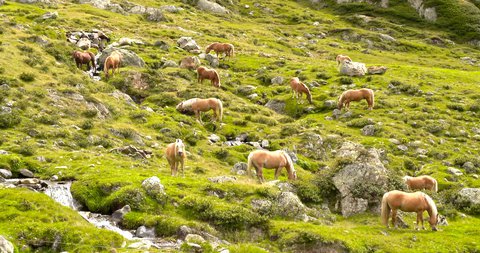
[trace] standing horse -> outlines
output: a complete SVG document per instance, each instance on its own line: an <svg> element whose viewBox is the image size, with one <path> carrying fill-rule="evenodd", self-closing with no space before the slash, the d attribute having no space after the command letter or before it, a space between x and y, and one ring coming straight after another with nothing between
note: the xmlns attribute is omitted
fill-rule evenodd
<svg viewBox="0 0 480 253"><path fill-rule="evenodd" d="M199 98L193 98L186 101L181 102L176 106L176 110L182 113L194 111L197 121L203 124L201 117L201 112L205 112L213 109L214 115L214 119L220 122L222 121L223 113L223 105L220 99L214 98L201 99Z"/></svg>
<svg viewBox="0 0 480 253"><path fill-rule="evenodd" d="M179 167L181 168L182 176L184 176L184 162L186 157L185 146L182 141L183 140L177 139L175 139L177 140L173 143L168 144L166 150L166 157L171 169L171 175L174 176L176 175Z"/></svg>
<svg viewBox="0 0 480 253"><path fill-rule="evenodd" d="M219 54L220 53L225 53L225 59L227 56L232 57L234 56L234 47L233 45L228 43L223 43L215 42L206 47L206 54L209 54L211 50L215 51L215 52L218 58Z"/></svg>
<svg viewBox="0 0 480 253"><path fill-rule="evenodd" d="M347 111L348 110L350 105L351 100L352 101L359 101L363 99L367 100L368 106L368 110L372 110L374 105L374 94L373 90L369 89L361 89L357 90L348 90L342 93L339 99L338 105L338 109L341 110L344 105Z"/></svg>
<svg viewBox="0 0 480 253"><path fill-rule="evenodd" d="M427 211L429 215L429 222L431 226L433 231L437 231L436 226L438 222L438 214L436 206L434 202L431 197L426 194L422 192L418 192L410 193L394 190L384 194L382 199L381 212L382 223L388 227L388 220L391 213L392 220L392 226L395 226L397 211L398 209L405 212L417 212L417 220L416 227L417 231L420 221L422 225L422 229L425 229L423 222L423 212Z"/></svg>
<svg viewBox="0 0 480 253"><path fill-rule="evenodd" d="M109 71L111 68L112 72L112 77L114 74L116 69L118 74L120 65L122 57L122 56L119 52L115 51L114 51L105 59L104 66L104 72L107 79L109 76Z"/></svg>
<svg viewBox="0 0 480 253"><path fill-rule="evenodd" d="M95 55L91 52L85 51L87 52L74 51L72 55L75 61L78 68L82 69L82 65L85 64L87 65L87 71L90 70L90 62L92 63L93 71L97 70L96 69L95 59Z"/></svg>
<svg viewBox="0 0 480 253"><path fill-rule="evenodd" d="M291 96L297 98L297 103L299 99L301 99L303 94L306 94L307 99L311 105L312 104L313 104L311 96L311 93L309 89L304 83L300 81L298 77L295 77L290 80L290 87L292 88L293 96Z"/></svg>
<svg viewBox="0 0 480 253"><path fill-rule="evenodd" d="M297 175L291 158L285 151L281 150L274 151L260 150L255 150L250 153L248 157L248 161L247 174L251 177L251 167L255 167L257 176L261 183L265 182L263 175L263 168L275 168L275 181L280 174L282 168L285 167L288 173L288 177L291 181L297 179Z"/></svg>
<svg viewBox="0 0 480 253"><path fill-rule="evenodd" d="M438 191L438 185L436 180L432 177L424 175L425 176L413 177L407 176L403 177L404 181L406 184L409 190L425 190L423 189L430 190L436 192Z"/></svg>
<svg viewBox="0 0 480 253"><path fill-rule="evenodd" d="M346 61L352 62L351 58L349 56L343 55L339 54L341 55L337 55L336 58L337 66Z"/></svg>
<svg viewBox="0 0 480 253"><path fill-rule="evenodd" d="M219 75L217 71L213 69L209 69L205 67L201 66L197 68L198 81L199 83L203 83L203 80L206 79L211 80L213 86L220 88L221 85Z"/></svg>

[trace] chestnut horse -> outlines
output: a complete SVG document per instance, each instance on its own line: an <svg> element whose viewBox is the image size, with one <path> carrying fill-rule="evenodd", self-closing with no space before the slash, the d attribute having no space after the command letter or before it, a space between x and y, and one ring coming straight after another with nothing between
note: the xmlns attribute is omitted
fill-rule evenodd
<svg viewBox="0 0 480 253"><path fill-rule="evenodd" d="M114 74L116 69L118 74L120 65L122 57L122 56L119 52L115 51L114 51L105 59L104 66L104 72L107 79L109 76L109 71L111 68L112 72L112 77Z"/></svg>
<svg viewBox="0 0 480 253"><path fill-rule="evenodd" d="M311 93L309 89L304 83L300 81L298 77L295 77L290 80L290 85L292 89L293 94L292 98L293 97L297 98L297 103L299 99L301 99L303 94L306 94L307 99L311 105L312 104L313 104L311 96Z"/></svg>
<svg viewBox="0 0 480 253"><path fill-rule="evenodd" d="M222 121L223 113L223 105L220 99L214 98L201 99L199 98L194 98L187 100L180 103L176 106L176 110L182 113L194 111L197 121L203 124L201 117L201 112L205 112L213 109L214 115L214 119L220 122Z"/></svg>
<svg viewBox="0 0 480 253"><path fill-rule="evenodd" d="M351 58L349 56L343 55L337 55L336 58L337 66L346 61L352 62Z"/></svg>
<svg viewBox="0 0 480 253"><path fill-rule="evenodd" d="M219 75L217 71L213 69L209 69L205 67L201 66L197 68L198 81L199 83L203 83L203 80L206 79L211 80L213 86L220 88L221 85Z"/></svg>
<svg viewBox="0 0 480 253"><path fill-rule="evenodd" d="M211 50L215 51L215 52L218 58L219 53L225 53L225 57L230 56L230 57L234 56L234 47L233 45L228 43L223 43L215 42L206 47L206 54L210 53Z"/></svg>
<svg viewBox="0 0 480 253"><path fill-rule="evenodd" d="M257 176L261 183L265 182L263 175L263 168L275 168L275 181L280 174L282 168L285 167L288 173L288 177L291 181L297 179L297 175L291 158L285 151L281 150L274 151L260 150L255 150L250 153L248 157L248 161L247 174L251 177L251 167L255 167Z"/></svg>
<svg viewBox="0 0 480 253"><path fill-rule="evenodd" d="M407 176L403 177L404 181L406 184L409 190L425 190L423 189L430 190L436 192L438 191L438 185L436 180L432 177L424 175L424 176L413 177Z"/></svg>
<svg viewBox="0 0 480 253"><path fill-rule="evenodd" d="M72 55L75 61L78 68L82 69L82 65L85 64L87 65L87 71L90 70L90 62L92 63L93 71L97 70L96 69L95 59L95 55L91 52L85 51L87 52L74 51Z"/></svg>
<svg viewBox="0 0 480 253"><path fill-rule="evenodd" d="M372 110L374 105L374 94L373 90L363 88L365 89L353 90L348 90L342 93L339 99L338 105L338 109L341 110L344 105L346 109L348 111L350 104L351 101L359 101L363 99L367 101L369 110Z"/></svg>
<svg viewBox="0 0 480 253"><path fill-rule="evenodd" d="M171 175L174 176L176 175L179 167L181 168L182 176L184 176L184 162L186 157L185 146L182 141L183 140L177 139L175 139L177 140L173 143L168 144L166 150L166 157L171 169Z"/></svg>
<svg viewBox="0 0 480 253"><path fill-rule="evenodd" d="M433 231L437 231L436 226L438 222L438 214L436 206L434 202L431 197L426 194L422 192L418 192L410 193L395 190L386 193L383 195L381 207L381 213L382 223L388 227L388 220L391 213L392 220L392 226L395 226L397 211L398 209L405 212L417 212L417 220L416 227L417 231L420 221L422 225L422 229L425 229L423 222L423 212L427 211L429 215L429 222L431 226Z"/></svg>

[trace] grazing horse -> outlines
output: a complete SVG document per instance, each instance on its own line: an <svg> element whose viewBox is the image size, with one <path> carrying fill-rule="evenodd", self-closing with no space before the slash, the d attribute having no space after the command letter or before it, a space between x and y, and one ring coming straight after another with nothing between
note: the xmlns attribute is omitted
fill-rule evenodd
<svg viewBox="0 0 480 253"><path fill-rule="evenodd" d="M338 105L338 109L341 110L344 105L347 111L348 110L350 105L351 100L352 101L359 101L363 99L367 100L368 106L368 110L372 110L374 105L374 94L373 90L369 89L361 89L357 90L348 90L342 93L339 99Z"/></svg>
<svg viewBox="0 0 480 253"><path fill-rule="evenodd" d="M295 77L290 80L290 85L292 89L293 94L292 98L293 97L297 98L297 103L299 99L301 99L303 94L306 94L307 99L311 105L312 104L313 104L311 96L311 93L309 89L304 83L300 81L298 77Z"/></svg>
<svg viewBox="0 0 480 253"><path fill-rule="evenodd" d="M438 222L438 214L436 206L434 202L431 197L426 194L422 192L418 192L410 193L395 190L386 193L383 195L381 207L381 213L382 223L388 227L388 220L391 213L392 220L392 226L395 226L397 211L398 209L405 212L417 212L417 220L416 227L417 231L420 221L422 225L422 229L425 229L423 222L423 212L427 211L429 215L429 222L431 226L433 231L437 231L436 226Z"/></svg>
<svg viewBox="0 0 480 253"><path fill-rule="evenodd" d="M198 81L199 83L203 83L203 80L206 79L211 80L213 86L220 88L221 85L219 75L217 71L213 69L209 69L205 67L201 66L197 68Z"/></svg>
<svg viewBox="0 0 480 253"><path fill-rule="evenodd" d="M197 121L203 124L201 117L201 112L205 112L213 109L215 120L221 122L223 115L223 105L220 99L214 98L201 99L199 98L194 98L187 100L180 103L176 106L176 110L182 113L194 111Z"/></svg>
<svg viewBox="0 0 480 253"><path fill-rule="evenodd" d="M184 176L184 162L186 157L185 146L181 139L175 139L177 140L173 143L168 144L166 150L166 157L171 169L171 175L174 176L176 175L179 167L181 168L182 176Z"/></svg>
<svg viewBox="0 0 480 253"><path fill-rule="evenodd" d="M438 191L438 185L436 180L432 177L424 175L425 176L413 177L407 176L403 177L404 181L406 184L409 190L425 190L423 189L430 190L436 192Z"/></svg>
<svg viewBox="0 0 480 253"><path fill-rule="evenodd" d="M275 181L280 174L282 168L285 167L288 173L288 177L291 181L297 179L297 175L291 158L285 151L281 150L274 151L260 150L255 150L250 153L248 157L248 161L247 174L251 177L251 167L255 167L257 176L261 183L265 182L263 175L262 168L275 168Z"/></svg>
<svg viewBox="0 0 480 253"><path fill-rule="evenodd" d="M118 74L120 65L122 57L122 56L119 52L115 51L114 51L105 59L104 66L104 72L107 79L109 76L109 71L111 68L112 72L112 77L114 74L116 69Z"/></svg>
<svg viewBox="0 0 480 253"><path fill-rule="evenodd" d="M92 63L93 71L97 70L96 69L95 59L95 55L91 52L85 51L87 52L74 51L73 53L73 57L75 61L78 68L82 69L82 65L86 63L88 70L86 71L90 70L90 62Z"/></svg>
<svg viewBox="0 0 480 253"><path fill-rule="evenodd" d="M346 61L352 62L351 58L349 56L343 55L337 55L336 58L337 66Z"/></svg>
<svg viewBox="0 0 480 253"><path fill-rule="evenodd" d="M215 42L206 47L206 54L209 54L211 50L215 51L215 52L218 58L219 53L225 53L225 59L228 55L230 57L234 56L234 47L233 45L228 43L223 43Z"/></svg>

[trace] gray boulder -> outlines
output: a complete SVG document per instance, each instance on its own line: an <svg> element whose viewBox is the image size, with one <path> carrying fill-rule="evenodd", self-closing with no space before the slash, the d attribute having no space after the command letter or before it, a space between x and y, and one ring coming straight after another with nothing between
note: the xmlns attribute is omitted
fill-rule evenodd
<svg viewBox="0 0 480 253"><path fill-rule="evenodd" d="M87 38L81 38L77 41L76 45L78 45L76 46L84 50L86 50L90 48L91 46L91 41Z"/></svg>
<svg viewBox="0 0 480 253"><path fill-rule="evenodd" d="M368 67L367 72L368 70L368 74L372 75L376 74L380 75L384 74L387 70L387 67L383 66L370 66L372 67Z"/></svg>
<svg viewBox="0 0 480 253"><path fill-rule="evenodd" d="M388 178L387 174L387 170L380 159L381 155L380 151L374 148L369 149L365 149L362 145L350 142L344 142L336 154L336 158L342 161L342 168L337 172L333 178L333 183L340 193L341 201L341 211L343 216L347 217L359 213L365 212L370 206L375 210L379 210L379 204L381 197L379 194L387 191Z"/></svg>
<svg viewBox="0 0 480 253"><path fill-rule="evenodd" d="M19 172L23 177L29 178L33 178L34 176L33 172L29 171L31 170L25 169L20 169Z"/></svg>
<svg viewBox="0 0 480 253"><path fill-rule="evenodd" d="M156 176L154 176L144 180L142 183L142 188L152 197L158 200L158 199L162 197L166 194L165 191L164 187L161 183L160 179Z"/></svg>
<svg viewBox="0 0 480 253"><path fill-rule="evenodd" d="M249 85L244 85L246 86L242 86L238 88L237 87L237 92L242 95L249 95L253 93L253 92L256 88L255 86Z"/></svg>
<svg viewBox="0 0 480 253"><path fill-rule="evenodd" d="M137 228L135 235L140 238L154 238L156 237L155 228L148 228L144 226L139 226L141 227Z"/></svg>
<svg viewBox="0 0 480 253"><path fill-rule="evenodd" d="M118 46L133 45L144 45L144 42L141 40L137 39L133 39L126 37L122 37L124 38L120 38L117 43L118 43Z"/></svg>
<svg viewBox="0 0 480 253"><path fill-rule="evenodd" d="M262 215L267 215L272 213L272 209L273 205L271 201L270 200L262 199L253 199L251 202L252 210Z"/></svg>
<svg viewBox="0 0 480 253"><path fill-rule="evenodd" d="M273 84L282 84L284 82L284 78L280 76L277 76L273 78L272 77L271 82Z"/></svg>
<svg viewBox="0 0 480 253"><path fill-rule="evenodd" d="M102 9L106 9L110 4L110 0L78 0L78 3L81 4L89 4L97 8Z"/></svg>
<svg viewBox="0 0 480 253"><path fill-rule="evenodd" d="M362 135L369 136L374 136L375 134L375 126L373 125L367 125L365 126L361 129Z"/></svg>
<svg viewBox="0 0 480 253"><path fill-rule="evenodd" d="M179 47L187 51L201 50L199 49L201 49L194 40L190 37L182 37L176 41Z"/></svg>
<svg viewBox="0 0 480 253"><path fill-rule="evenodd" d="M396 41L396 39L389 35L385 34L380 34L379 36L381 40L385 41L389 41L394 42Z"/></svg>
<svg viewBox="0 0 480 253"><path fill-rule="evenodd" d="M237 180L237 178L233 176L216 176L218 177L214 177L208 178L208 180L214 183L218 183L233 182Z"/></svg>
<svg viewBox="0 0 480 253"><path fill-rule="evenodd" d="M52 12L48 12L43 15L42 16L41 18L45 20L48 19L54 19L58 18L58 12L56 11Z"/></svg>
<svg viewBox="0 0 480 253"><path fill-rule="evenodd" d="M166 60L163 64L162 66L163 68L172 67L178 67L178 64L174 61L170 60Z"/></svg>
<svg viewBox="0 0 480 253"><path fill-rule="evenodd" d="M112 220L118 223L122 221L125 214L131 212L131 207L128 205L126 205L120 209L115 211L112 215Z"/></svg>
<svg viewBox="0 0 480 253"><path fill-rule="evenodd" d="M447 170L447 172L453 175L458 176L462 176L463 174L460 170L452 167L448 167Z"/></svg>
<svg viewBox="0 0 480 253"><path fill-rule="evenodd" d="M353 76L363 76L367 73L367 69L364 63L345 61L341 64L340 69L340 73L344 75Z"/></svg>
<svg viewBox="0 0 480 253"><path fill-rule="evenodd" d="M286 106L285 102L280 100L274 99L269 101L264 105L268 108L276 112L281 114L285 113L285 106Z"/></svg>
<svg viewBox="0 0 480 253"><path fill-rule="evenodd" d="M233 167L231 170L232 173L238 175L245 175L248 167L246 163L244 162L237 162Z"/></svg>
<svg viewBox="0 0 480 253"><path fill-rule="evenodd" d="M215 143L220 141L221 139L218 135L214 134L211 134L208 138L210 142Z"/></svg>
<svg viewBox="0 0 480 253"><path fill-rule="evenodd" d="M479 213L480 211L480 188L462 188L458 193L454 202L462 209L469 211L473 213Z"/></svg>
<svg viewBox="0 0 480 253"><path fill-rule="evenodd" d="M337 106L337 101L333 100L325 100L324 102L324 106L327 108L331 109L335 109Z"/></svg>
<svg viewBox="0 0 480 253"><path fill-rule="evenodd" d="M219 60L217 56L210 54L206 54L205 57L205 61L206 59L209 63L211 67L216 68L218 67L220 63L219 64Z"/></svg>
<svg viewBox="0 0 480 253"><path fill-rule="evenodd" d="M275 201L274 206L276 214L283 217L298 219L303 219L304 214L305 216L306 209L305 205L301 202L297 195L291 192L282 192Z"/></svg>
<svg viewBox="0 0 480 253"><path fill-rule="evenodd" d="M226 8L222 6L217 3L208 1L209 0L199 0L197 3L197 7L202 10L218 14L228 14L229 12Z"/></svg>
<svg viewBox="0 0 480 253"><path fill-rule="evenodd" d="M326 151L323 145L323 140L322 136L316 133L312 132L305 132L302 136L302 141L300 144L298 149L298 153L309 158L310 158L318 160L322 160L326 158L327 156Z"/></svg>
<svg viewBox="0 0 480 253"><path fill-rule="evenodd" d="M105 49L98 58L97 61L98 65L100 69L103 69L103 62L104 64L106 58L114 51L116 51L120 53L122 57L121 60L121 66L127 66L144 67L145 63L143 59L138 56L137 54L132 51L128 50L129 49L119 48L110 47L106 49Z"/></svg>
<svg viewBox="0 0 480 253"><path fill-rule="evenodd" d="M3 253L14 253L14 248L13 244L9 241L3 236L0 235L0 252Z"/></svg>
<svg viewBox="0 0 480 253"><path fill-rule="evenodd" d="M12 177L12 175L11 171L10 171L6 169L0 169L0 176L5 177L3 178L8 178Z"/></svg>

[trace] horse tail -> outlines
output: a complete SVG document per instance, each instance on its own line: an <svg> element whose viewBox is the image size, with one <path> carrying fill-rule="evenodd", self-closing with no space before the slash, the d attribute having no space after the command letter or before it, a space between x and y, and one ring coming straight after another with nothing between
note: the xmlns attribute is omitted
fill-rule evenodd
<svg viewBox="0 0 480 253"><path fill-rule="evenodd" d="M374 94L373 90L370 89L369 91L371 95L371 109L373 109L374 105Z"/></svg>
<svg viewBox="0 0 480 253"><path fill-rule="evenodd" d="M218 108L219 114L218 112L219 122L223 121L222 120L223 114L223 104L221 100L219 99L217 99L218 104Z"/></svg>
<svg viewBox="0 0 480 253"><path fill-rule="evenodd" d="M388 220L390 212L390 207L388 204L388 200L387 200L389 193L390 192L388 192L384 194L382 198L381 210L381 214L382 224L388 226Z"/></svg>
<svg viewBox="0 0 480 253"><path fill-rule="evenodd" d="M110 56L108 56L105 60L103 69L106 77L108 77L108 72L109 68L108 65L110 60Z"/></svg>
<svg viewBox="0 0 480 253"><path fill-rule="evenodd" d="M338 106L337 106L340 111L342 109L345 98L346 92L344 92L340 95L338 103Z"/></svg>
<svg viewBox="0 0 480 253"><path fill-rule="evenodd" d="M296 179L296 175L293 161L290 156L286 151L283 151L283 154L285 158L287 161L288 170L289 174L291 174L295 177L292 179ZM290 175L289 176L290 178Z"/></svg>
<svg viewBox="0 0 480 253"><path fill-rule="evenodd" d="M88 52L89 56L90 54L92 65L93 65L94 73L96 70L95 56L92 52Z"/></svg>
<svg viewBox="0 0 480 253"><path fill-rule="evenodd" d="M431 209L431 217L435 217L435 219L438 213L437 208L435 203L431 197L424 193L423 194L425 199L428 205Z"/></svg>
<svg viewBox="0 0 480 253"><path fill-rule="evenodd" d="M213 44L210 44L210 45L206 47L206 49L205 53L208 54L209 54L209 53L211 50L211 48Z"/></svg>
<svg viewBox="0 0 480 253"><path fill-rule="evenodd" d="M434 192L436 192L438 191L438 184L436 179L433 179L434 186L434 190L433 188Z"/></svg>
<svg viewBox="0 0 480 253"><path fill-rule="evenodd" d="M248 177L251 177L251 168L254 167L253 160L253 154L255 153L251 152L248 156L247 169L247 173Z"/></svg>
<svg viewBox="0 0 480 253"><path fill-rule="evenodd" d="M235 49L234 51L234 46L231 44L230 43L231 47L231 56L234 57L234 53Z"/></svg>

